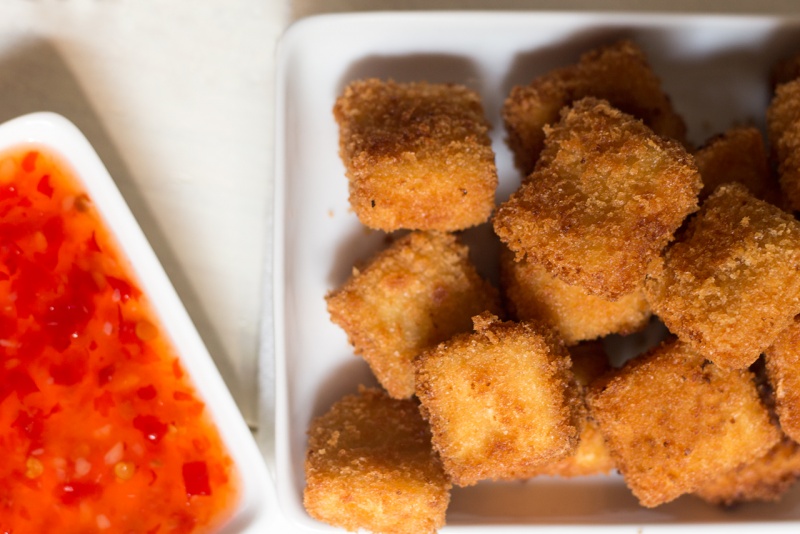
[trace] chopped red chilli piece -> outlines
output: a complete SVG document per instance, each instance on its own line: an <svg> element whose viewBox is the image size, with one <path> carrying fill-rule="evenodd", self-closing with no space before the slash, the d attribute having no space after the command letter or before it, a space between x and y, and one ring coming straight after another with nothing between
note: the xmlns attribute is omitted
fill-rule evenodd
<svg viewBox="0 0 800 534"><path fill-rule="evenodd" d="M177 379L181 379L183 376L183 370L179 361L177 359L173 361L172 366L173 374Z"/></svg>
<svg viewBox="0 0 800 534"><path fill-rule="evenodd" d="M54 189L49 182L50 176L46 174L41 177L37 186L37 191L42 194L50 198L52 197Z"/></svg>
<svg viewBox="0 0 800 534"><path fill-rule="evenodd" d="M86 361L79 355L69 354L63 363L55 363L51 365L49 371L54 383L58 385L67 386L71 386L77 384L85 377L87 372Z"/></svg>
<svg viewBox="0 0 800 534"><path fill-rule="evenodd" d="M62 503L68 506L77 504L82 500L86 498L97 497L102 493L102 489L100 485L91 482L77 481L71 481L61 485L58 489L59 497Z"/></svg>
<svg viewBox="0 0 800 534"><path fill-rule="evenodd" d="M38 410L34 409L30 413L20 410L16 418L12 424L12 427L16 428L27 438L33 442L38 444L41 440L44 429L44 422L45 416Z"/></svg>
<svg viewBox="0 0 800 534"><path fill-rule="evenodd" d="M189 401L194 400L194 397L190 394L183 392L179 391L175 391L173 394L173 398L177 401Z"/></svg>
<svg viewBox="0 0 800 534"><path fill-rule="evenodd" d="M209 482L207 465L205 461L185 462L182 468L183 479L187 497L202 495L206 496L211 495L211 488Z"/></svg>
<svg viewBox="0 0 800 534"><path fill-rule="evenodd" d="M87 247L90 251L97 252L101 252L101 250L97 242L95 232L92 232L91 237L87 242Z"/></svg>
<svg viewBox="0 0 800 534"><path fill-rule="evenodd" d="M143 434L146 439L154 444L160 442L168 430L168 425L156 417L151 415L138 415L133 420L133 426Z"/></svg>
<svg viewBox="0 0 800 534"><path fill-rule="evenodd" d="M155 387L152 384L147 386L140 388L136 391L138 397L143 400L151 400L155 398L157 394Z"/></svg>
<svg viewBox="0 0 800 534"><path fill-rule="evenodd" d="M15 368L6 372L3 378L4 382L10 384L12 390L16 392L20 399L24 399L28 395L40 391L37 385L26 371Z"/></svg>
<svg viewBox="0 0 800 534"><path fill-rule="evenodd" d="M29 173L34 171L36 167L36 161L39 155L37 151L33 151L26 153L22 160L21 166L24 171Z"/></svg>
<svg viewBox="0 0 800 534"><path fill-rule="evenodd" d="M114 374L115 368L114 364L110 364L105 366L99 370L97 376L98 378L97 385L101 387L109 383L112 379Z"/></svg>

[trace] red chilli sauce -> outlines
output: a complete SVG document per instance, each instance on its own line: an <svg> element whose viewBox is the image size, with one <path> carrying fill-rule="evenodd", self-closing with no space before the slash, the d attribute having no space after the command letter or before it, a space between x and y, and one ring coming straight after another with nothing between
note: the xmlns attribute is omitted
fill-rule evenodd
<svg viewBox="0 0 800 534"><path fill-rule="evenodd" d="M155 534L209 532L230 516L238 498L238 480L233 463L203 404L187 377L170 342L133 277L127 263L81 185L58 157L38 148L28 147L0 154L0 534L109 532Z"/></svg>

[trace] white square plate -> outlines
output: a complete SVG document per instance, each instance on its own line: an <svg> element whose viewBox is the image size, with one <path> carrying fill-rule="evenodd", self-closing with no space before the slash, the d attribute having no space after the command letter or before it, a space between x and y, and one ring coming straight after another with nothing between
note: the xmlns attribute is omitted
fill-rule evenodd
<svg viewBox="0 0 800 534"><path fill-rule="evenodd" d="M302 505L306 432L309 422L360 383L374 384L367 366L352 351L343 332L329 321L324 294L345 281L354 263L382 247L383 233L366 231L348 207L347 181L338 154L338 130L332 115L333 102L351 80L368 77L391 78L400 81L456 82L474 88L482 97L493 132L500 182L497 198L502 202L520 183L504 139L499 110L512 85L529 83L534 77L556 67L574 63L582 52L623 37L632 38L644 49L678 111L686 119L691 140L697 144L735 124L753 123L763 128L769 96L769 70L776 60L800 51L800 20L758 17L482 12L443 13L428 12L320 16L298 22L284 35L280 48L277 101L274 281L276 372L276 457L279 500L285 514L303 528L327 528L307 516ZM639 506L618 475L567 480L537 479L524 483L482 483L470 488L455 488L447 517L447 531L510 531L534 526L564 530L591 528L619 532L640 532L702 525L709 529L764 528L800 529L800 489L794 489L779 504L749 504L727 512L689 496L651 510ZM468 232L467 241L473 248L488 241L489 225ZM474 254L480 268L490 272L491 254Z"/></svg>
<svg viewBox="0 0 800 534"><path fill-rule="evenodd" d="M268 471L254 439L191 320L162 267L107 170L88 141L74 125L62 116L52 113L34 113L0 124L0 150L31 144L58 155L82 184L117 243L122 257L128 260L133 276L145 294L156 316L171 339L174 349L209 411L235 464L240 480L240 501L230 519L218 529L219 534L254 534L263 532L267 519L266 501L269 481Z"/></svg>

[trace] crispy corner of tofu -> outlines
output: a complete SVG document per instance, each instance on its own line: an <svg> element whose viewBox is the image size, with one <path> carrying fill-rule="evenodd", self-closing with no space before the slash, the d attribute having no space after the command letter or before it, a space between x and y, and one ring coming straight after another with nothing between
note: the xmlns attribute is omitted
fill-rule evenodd
<svg viewBox="0 0 800 534"><path fill-rule="evenodd" d="M334 404L327 412L313 421L310 427L305 467L306 485L304 492L304 506L311 516L326 523L353 531L363 529L390 534L432 534L445 523L445 513L449 502L451 485L431 444L429 427L421 417L416 401L392 399L383 390L360 388L360 393L346 396Z"/></svg>
<svg viewBox="0 0 800 534"><path fill-rule="evenodd" d="M696 490L715 476L752 461L763 455L780 440L780 436L759 396L752 374L747 370L723 370L677 340L672 340L629 362L618 371L593 384L588 399L590 410L606 440L616 465L630 488L643 506L654 507Z"/></svg>

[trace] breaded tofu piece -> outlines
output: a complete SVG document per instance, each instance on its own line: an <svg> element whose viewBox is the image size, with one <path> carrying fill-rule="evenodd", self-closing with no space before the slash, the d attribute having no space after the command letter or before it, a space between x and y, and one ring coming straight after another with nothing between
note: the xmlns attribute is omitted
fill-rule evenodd
<svg viewBox="0 0 800 534"><path fill-rule="evenodd" d="M349 182L350 204L360 221L368 227L388 231L403 229L454 231L486 222L495 206L495 192L498 180L487 122L478 94L464 86L451 84L407 83L369 79L350 83L336 102L333 113L339 126L340 152Z"/></svg>
<svg viewBox="0 0 800 534"><path fill-rule="evenodd" d="M785 436L763 456L750 463L745 464L702 485L694 494L713 505L732 506L743 502L762 501L770 502L779 500L787 490L791 488L800 476L800 445Z"/></svg>
<svg viewBox="0 0 800 534"><path fill-rule="evenodd" d="M765 360L768 379L774 391L775 407L782 429L787 435L796 441L800 441L800 317L795 317L786 329L782 331L773 344L765 352Z"/></svg>
<svg viewBox="0 0 800 534"><path fill-rule="evenodd" d="M520 260L524 257L545 267L550 273L568 284L581 286L586 292L614 301L640 288L649 262L660 254L686 216L697 209L697 196L701 188L700 175L691 157L679 143L656 135L640 121L610 106L608 102L585 97L564 110L559 124L547 129L545 147L536 170L498 210L494 219L495 232Z"/></svg>
<svg viewBox="0 0 800 534"><path fill-rule="evenodd" d="M629 361L619 370L593 383L587 398L591 413L605 438L617 468L634 494L644 507L654 507L672 500L685 493L694 492L710 479L766 454L780 440L780 432L770 421L768 412L760 399L752 374L749 370L723 370L707 360L680 341L672 340L664 343L646 354Z"/></svg>
<svg viewBox="0 0 800 534"><path fill-rule="evenodd" d="M728 507L745 502L760 501L777 501L800 478L800 445L781 432L781 440L763 456L750 463L744 464L733 470L716 477L701 486L694 494L709 503ZM772 423L779 428L779 422L775 407L775 396L767 375L765 358L759 358L750 369L754 373L761 400L768 409Z"/></svg>
<svg viewBox="0 0 800 534"><path fill-rule="evenodd" d="M671 331L701 354L723 368L743 369L751 365L800 311L800 222L778 208L755 198L740 184L728 184L719 187L707 200L698 214L690 222L684 235L667 250L663 258L654 262L645 284L646 294L653 310Z"/></svg>
<svg viewBox="0 0 800 534"><path fill-rule="evenodd" d="M526 178L532 171L544 144L543 126L558 122L560 109L583 97L590 96L609 101L613 106L641 119L658 134L673 138L685 144L686 127L682 118L675 112L669 98L662 89L660 80L653 71L643 51L631 40L622 40L613 44L587 52L582 56L577 64L559 68L534 79L530 85L513 87L504 105L502 113L508 136L508 144L514 154L516 165Z"/></svg>
<svg viewBox="0 0 800 534"><path fill-rule="evenodd" d="M580 428L581 403L570 367L570 358L563 345L547 327L534 323L500 322L495 315L484 314L475 317L475 333L460 334L421 354L415 361L417 373L416 391L421 404L421 412L431 425L434 447L439 451L446 471L455 485L470 486L483 479L529 478L540 465L560 459L571 453L577 444Z"/></svg>
<svg viewBox="0 0 800 534"><path fill-rule="evenodd" d="M451 484L444 473L440 459L432 447L429 427L420 415L417 403L411 400L394 400L379 389L368 389L362 387L358 394L346 396L332 406L327 413L313 421L308 432L309 439L305 465L306 485L304 492L304 506L311 516L326 523L352 531L366 529L376 533L393 534L434 533L445 524L445 513L449 502Z"/></svg>
<svg viewBox="0 0 800 534"><path fill-rule="evenodd" d="M788 203L794 211L800 210L800 79L796 79L778 86L767 110L767 131L773 157L777 166L779 183L782 190L788 199Z"/></svg>
<svg viewBox="0 0 800 534"><path fill-rule="evenodd" d="M506 307L511 316L519 320L540 320L556 328L567 345L573 345L583 340L595 339L612 333L629 334L640 330L646 326L651 315L642 287L613 301L589 294L579 286L570 285L552 276L542 266L523 259L516 262L514 255L508 248L503 246L500 255L500 281Z"/></svg>
<svg viewBox="0 0 800 534"><path fill-rule="evenodd" d="M414 392L414 377L413 358L423 350L449 338L455 333L471 331L473 316L485 311L500 313L499 293L489 282L480 277L468 257L468 249L452 234L433 232L414 232L396 241L369 261L363 270L355 269L346 283L326 296L328 310L333 322L343 328L356 353L364 358L383 387L395 398L409 398Z"/></svg>
<svg viewBox="0 0 800 534"><path fill-rule="evenodd" d="M725 132L710 139L693 155L704 185L699 197L702 202L720 185L733 182L744 184L754 196L774 204L780 200L779 187L770 170L768 157L761 132L757 128L749 126L732 127Z"/></svg>
<svg viewBox="0 0 800 534"><path fill-rule="evenodd" d="M567 478L609 473L614 467L614 463L608 448L596 422L589 415L588 406L583 413L583 421L578 446L574 453L561 460L544 465L538 472L539 475L557 476ZM578 344L569 349L572 362L572 368L582 399L590 383L610 370L607 355L600 341L591 341Z"/></svg>

